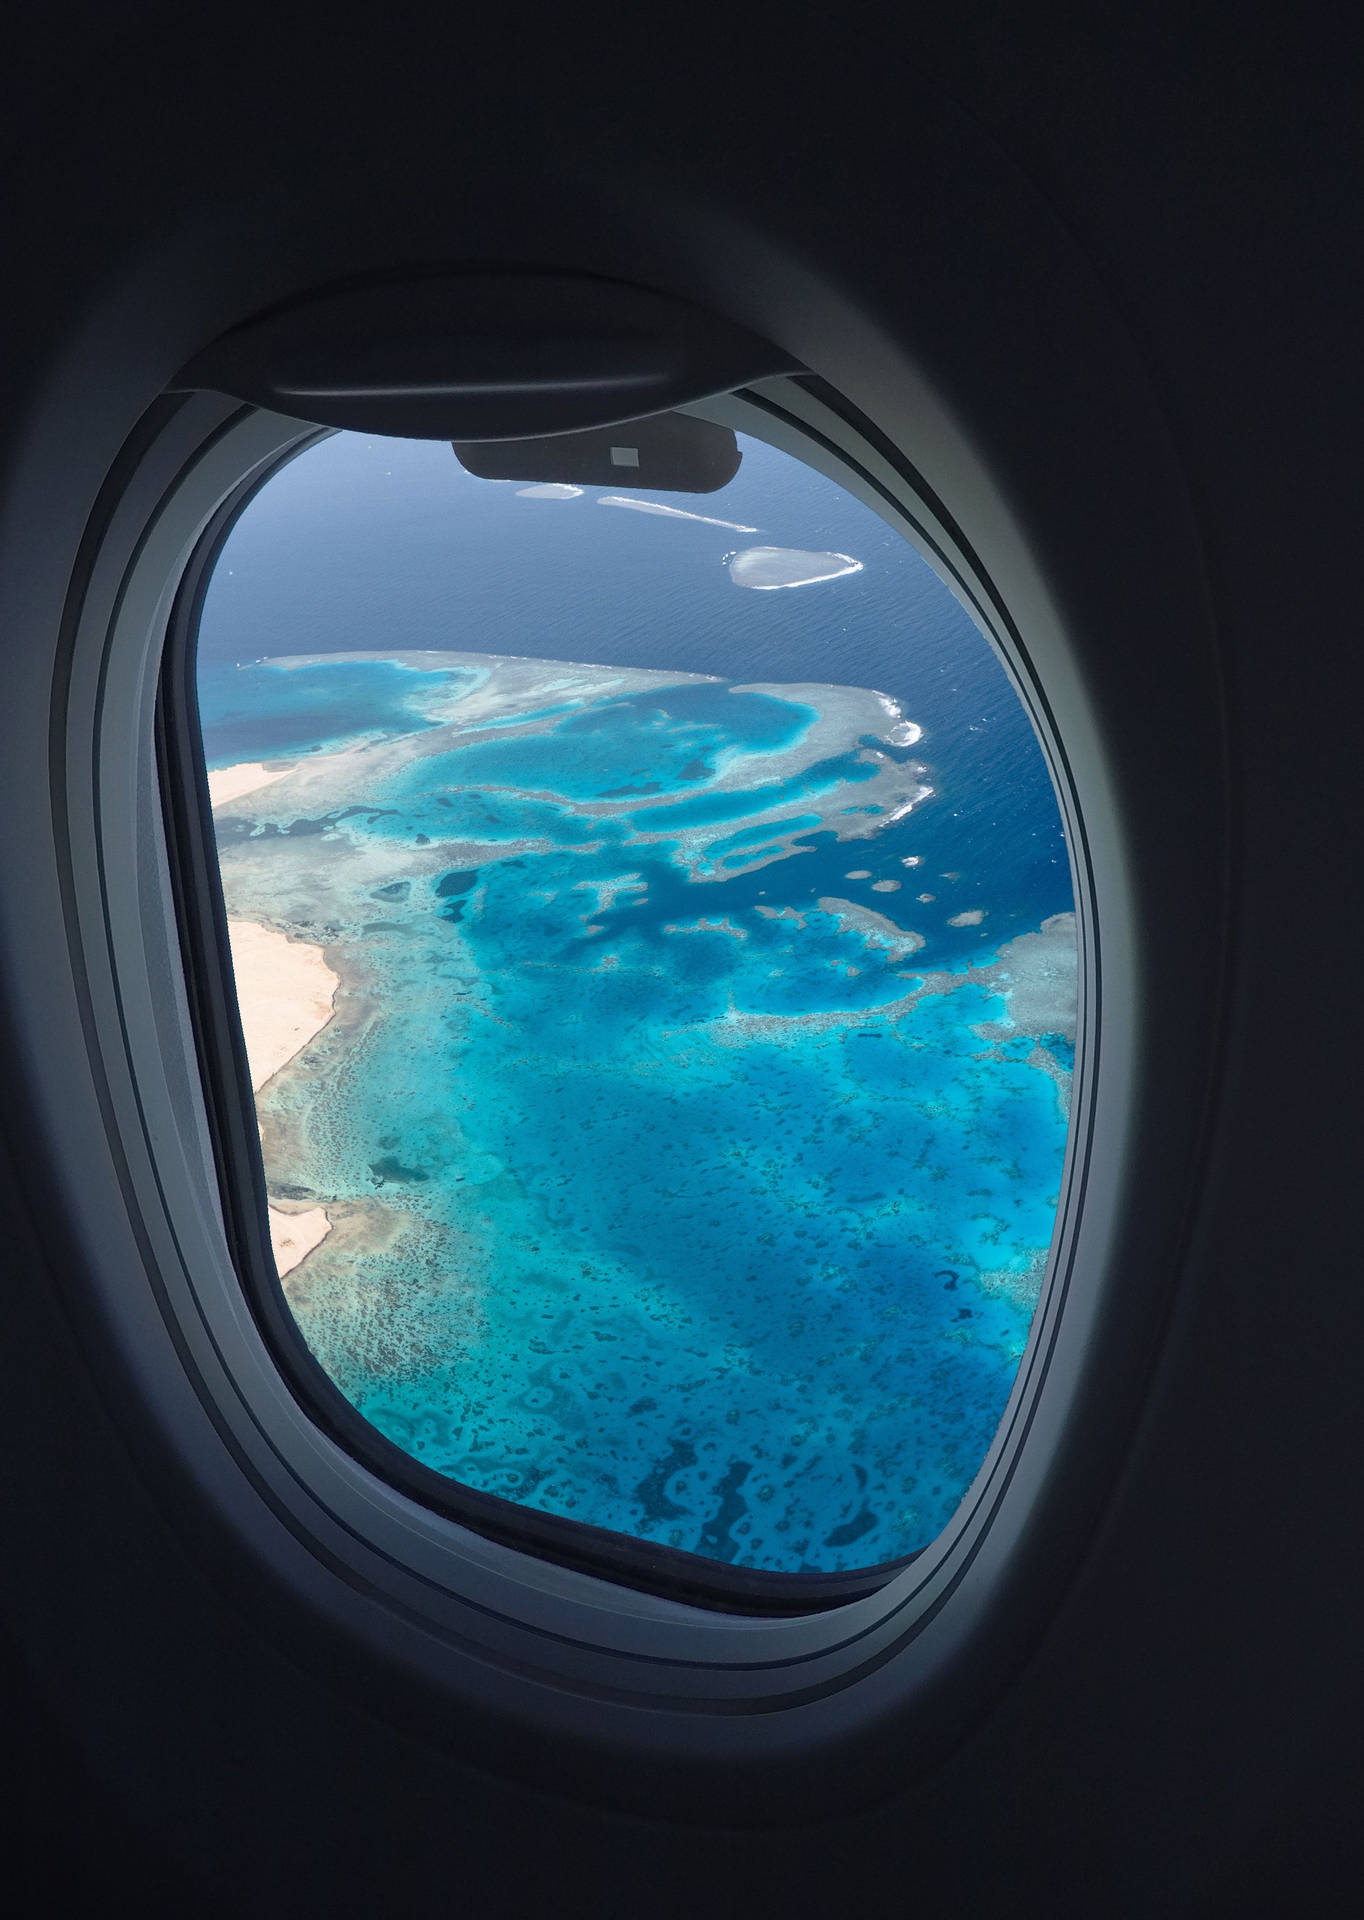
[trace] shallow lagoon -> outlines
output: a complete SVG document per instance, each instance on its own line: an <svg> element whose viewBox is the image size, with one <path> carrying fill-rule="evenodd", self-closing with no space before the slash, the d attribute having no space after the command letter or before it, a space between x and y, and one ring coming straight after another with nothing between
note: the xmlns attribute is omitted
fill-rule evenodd
<svg viewBox="0 0 1364 1920"><path fill-rule="evenodd" d="M345 1392L392 1439L441 1472L525 1503L756 1568L837 1570L876 1564L921 1547L942 1528L986 1454L1027 1338L1062 1176L1075 1012L1075 954L1066 851L1046 769L1016 695L959 605L895 533L829 481L748 440L737 478L703 505L476 482L442 448L340 435L302 455L258 494L229 540L203 610L200 689L210 759L295 762L292 772L220 810L221 867L230 910L320 945L343 981L333 1021L258 1098L271 1195L283 1207L327 1206L332 1232L284 1284L305 1335ZM735 528L802 562L732 571Z"/></svg>
<svg viewBox="0 0 1364 1920"><path fill-rule="evenodd" d="M419 762L409 792L474 791L491 788L550 793L571 800L601 800L674 791L708 782L717 773L717 754L731 759L795 745L814 716L809 708L756 693L733 693L721 683L703 682L595 701L563 718L551 731L523 733L514 739L479 740L454 750L433 767ZM517 716L498 716L498 726Z"/></svg>
<svg viewBox="0 0 1364 1920"><path fill-rule="evenodd" d="M296 773L234 805L220 824L229 908L322 942L345 983L336 1021L259 1099L268 1174L275 1194L332 1209L334 1233L289 1280L289 1296L309 1341L352 1401L396 1442L452 1478L550 1510L747 1565L820 1571L878 1563L920 1547L946 1524L999 1419L1027 1334L1039 1265L1050 1238L1065 1141L1065 1034L1012 1033L1000 974L914 969L912 921L882 889L914 840L914 807L870 835L856 798L867 782L927 793L924 765L873 745L864 704L829 689L855 735L832 755L808 686L793 700L692 681L634 690L627 670L563 703L545 697L562 664L452 656L433 668L423 724L338 752L311 767L307 813ZM820 812L785 813L794 791L819 796ZM731 819L766 816L736 837Z"/></svg>

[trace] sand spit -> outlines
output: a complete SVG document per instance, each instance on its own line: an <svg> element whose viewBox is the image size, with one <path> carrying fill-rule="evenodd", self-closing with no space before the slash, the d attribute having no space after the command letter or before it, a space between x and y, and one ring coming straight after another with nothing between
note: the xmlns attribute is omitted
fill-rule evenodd
<svg viewBox="0 0 1364 1920"><path fill-rule="evenodd" d="M747 533L759 531L756 527L700 514L659 503L616 496L602 496L597 500L599 505L621 507L644 513L687 520Z"/></svg>
<svg viewBox="0 0 1364 1920"><path fill-rule="evenodd" d="M338 977L327 965L320 948L290 939L281 932L253 922L229 920L228 926L240 1015L254 1091L258 1091L331 1020ZM270 1204L269 1224L277 1271L281 1278L297 1267L327 1235L331 1227L326 1211L319 1206L296 1212Z"/></svg>
<svg viewBox="0 0 1364 1920"><path fill-rule="evenodd" d="M278 766L257 762L247 762L208 772L207 779L211 806L215 809L221 805L282 779L293 770L295 763L291 762Z"/></svg>
<svg viewBox="0 0 1364 1920"><path fill-rule="evenodd" d="M332 1227L325 1209L319 1206L300 1211L286 1210L271 1203L269 1207L269 1227L277 1272L280 1278L297 1268L310 1252L321 1243Z"/></svg>
<svg viewBox="0 0 1364 1920"><path fill-rule="evenodd" d="M228 927L240 1014L254 1091L258 1091L331 1020L338 977L327 965L320 948L293 940L271 928L247 921L229 920Z"/></svg>

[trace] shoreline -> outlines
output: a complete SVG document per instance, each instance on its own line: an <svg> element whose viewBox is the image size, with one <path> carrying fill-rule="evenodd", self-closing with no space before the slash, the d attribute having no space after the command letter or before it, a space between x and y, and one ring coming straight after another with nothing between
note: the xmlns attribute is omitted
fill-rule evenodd
<svg viewBox="0 0 1364 1920"><path fill-rule="evenodd" d="M339 976L327 965L322 948L289 937L258 922L229 919L228 928L241 1025L246 1045L253 1093L258 1092L333 1019ZM296 1269L330 1232L332 1224L325 1208L318 1206L296 1210L269 1202L269 1227L279 1278Z"/></svg>
<svg viewBox="0 0 1364 1920"><path fill-rule="evenodd" d="M211 807L215 810L221 805L283 779L297 765L295 760L284 764L257 762L245 762L206 772Z"/></svg>

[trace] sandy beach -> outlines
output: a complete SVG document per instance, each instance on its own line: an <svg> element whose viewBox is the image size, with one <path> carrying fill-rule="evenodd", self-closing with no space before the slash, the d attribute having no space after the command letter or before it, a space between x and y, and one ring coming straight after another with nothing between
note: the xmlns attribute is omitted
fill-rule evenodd
<svg viewBox="0 0 1364 1920"><path fill-rule="evenodd" d="M321 949L254 922L228 920L239 1010L254 1091L259 1091L332 1017L338 977L327 965ZM331 1225L323 1207L290 1212L270 1205L270 1231L280 1277L295 1268L327 1234Z"/></svg>
<svg viewBox="0 0 1364 1920"><path fill-rule="evenodd" d="M254 1091L260 1090L331 1019L338 977L327 965L321 949L254 922L229 919L228 928L240 1012Z"/></svg>
<svg viewBox="0 0 1364 1920"><path fill-rule="evenodd" d="M278 766L258 762L254 763L241 763L225 768L208 771L207 777L210 801L213 808L282 779L292 770L294 763Z"/></svg>
<svg viewBox="0 0 1364 1920"><path fill-rule="evenodd" d="M268 1209L271 1241L278 1274L281 1279L299 1265L327 1235L331 1229L331 1222L325 1210L319 1206L296 1213L284 1211L272 1205Z"/></svg>

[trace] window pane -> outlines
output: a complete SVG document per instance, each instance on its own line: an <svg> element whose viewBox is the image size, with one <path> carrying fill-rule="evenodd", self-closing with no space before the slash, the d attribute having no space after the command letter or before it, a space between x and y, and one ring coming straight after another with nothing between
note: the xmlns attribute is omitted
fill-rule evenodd
<svg viewBox="0 0 1364 1920"><path fill-rule="evenodd" d="M894 531L830 480L750 439L734 481L705 497L476 480L443 445L335 435L280 470L243 513L214 569L201 622L197 689L283 1291L310 1347L350 1401L389 1439L446 1477L532 1507L739 1565L799 1574L874 1567L922 1547L941 1530L986 1454L1024 1349L1058 1206L1074 1036L1076 955L1069 870L1058 809L1037 740L998 661L953 596Z"/></svg>

